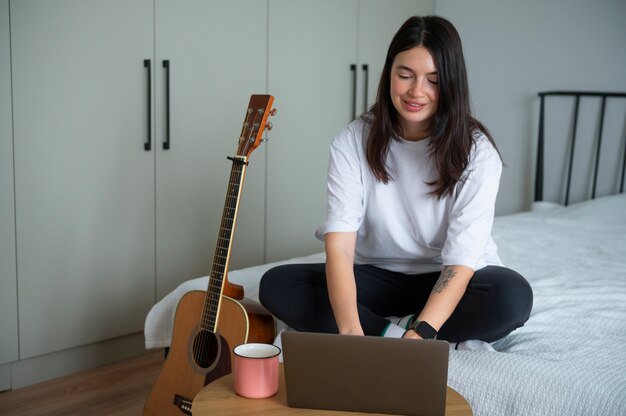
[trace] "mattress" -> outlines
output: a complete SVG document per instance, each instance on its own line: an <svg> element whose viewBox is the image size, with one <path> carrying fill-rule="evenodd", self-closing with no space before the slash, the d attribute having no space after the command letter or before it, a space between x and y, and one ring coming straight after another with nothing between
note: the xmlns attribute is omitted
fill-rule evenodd
<svg viewBox="0 0 626 416"><path fill-rule="evenodd" d="M493 350L451 351L448 384L467 399L476 415L536 415L626 415L626 195L621 194L566 206L538 202L530 212L495 217L493 233L503 263L526 277L533 288L534 304L530 319L524 326L503 339L492 344ZM166 296L151 309L145 323L146 348L169 347L176 304L188 290L207 290L208 277L188 280ZM324 261L323 252L312 255L230 272L228 280L243 286L248 299L258 303L258 282L265 271L279 264ZM278 331L286 326L278 321Z"/></svg>

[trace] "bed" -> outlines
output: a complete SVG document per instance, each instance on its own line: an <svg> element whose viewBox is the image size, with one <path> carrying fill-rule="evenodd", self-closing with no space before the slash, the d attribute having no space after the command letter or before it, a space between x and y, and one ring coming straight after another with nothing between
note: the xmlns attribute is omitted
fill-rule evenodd
<svg viewBox="0 0 626 416"><path fill-rule="evenodd" d="M625 97L626 93L540 92L540 103L536 170L535 201L530 211L495 218L493 234L504 264L518 271L528 279L534 291L534 304L530 319L523 327L491 345L492 350L450 350L448 384L467 399L476 415L626 415L626 195L623 191L626 166L625 114L610 108ZM146 318L145 334L146 348L163 348L169 346L176 303L188 290L206 290L208 279L204 277L185 282L154 306ZM230 272L229 280L244 287L246 298L258 304L258 282L264 272L275 265L293 262L324 262L323 252L307 256ZM578 114L591 100L599 106L590 138L582 138L584 120ZM546 143L560 134L566 136L562 163L552 156ZM556 113L572 116L570 123L549 122ZM560 179L551 181L543 178L555 167ZM580 159L589 173L577 176ZM618 139L612 141L607 138L610 129L617 132ZM616 113L618 128L609 127L609 121ZM586 148L591 149L588 157L580 158L579 153ZM615 164L615 172L609 174L604 167ZM556 125L565 127L566 133L556 133ZM283 323L277 322L277 331L287 329ZM561 110L550 110L550 105L557 105ZM615 150L604 150L615 145Z"/></svg>

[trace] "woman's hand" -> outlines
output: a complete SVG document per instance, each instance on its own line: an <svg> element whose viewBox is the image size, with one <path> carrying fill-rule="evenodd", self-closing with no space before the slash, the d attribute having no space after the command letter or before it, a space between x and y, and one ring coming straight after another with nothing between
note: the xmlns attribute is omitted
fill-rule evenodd
<svg viewBox="0 0 626 416"><path fill-rule="evenodd" d="M417 339L419 340L424 339L419 335L414 331L415 330L410 329L406 331L402 338L409 339Z"/></svg>

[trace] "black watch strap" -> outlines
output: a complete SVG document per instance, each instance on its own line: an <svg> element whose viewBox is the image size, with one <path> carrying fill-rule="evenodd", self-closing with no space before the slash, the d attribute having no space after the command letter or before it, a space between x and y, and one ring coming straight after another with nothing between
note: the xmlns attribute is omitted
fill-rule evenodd
<svg viewBox="0 0 626 416"><path fill-rule="evenodd" d="M429 339L431 340L436 339L438 333L431 325L424 321L415 320L408 328L413 330L424 339Z"/></svg>

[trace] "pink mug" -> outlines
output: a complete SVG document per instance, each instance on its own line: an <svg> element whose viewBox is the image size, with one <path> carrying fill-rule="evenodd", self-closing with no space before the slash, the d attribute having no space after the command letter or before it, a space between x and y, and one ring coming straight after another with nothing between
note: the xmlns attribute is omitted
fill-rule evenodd
<svg viewBox="0 0 626 416"><path fill-rule="evenodd" d="M238 395L249 398L266 398L274 395L278 391L279 381L279 356L281 351L279 347L270 344L254 343L240 344L234 348L234 352L235 356L233 369L234 389Z"/></svg>

